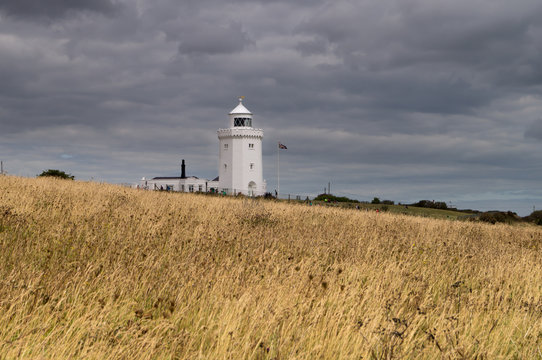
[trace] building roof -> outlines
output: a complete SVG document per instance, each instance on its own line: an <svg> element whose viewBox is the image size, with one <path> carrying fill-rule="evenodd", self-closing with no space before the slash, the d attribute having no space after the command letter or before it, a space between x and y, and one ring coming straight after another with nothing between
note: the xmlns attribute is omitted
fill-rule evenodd
<svg viewBox="0 0 542 360"><path fill-rule="evenodd" d="M252 114L242 103L243 97L239 98L239 103L236 108L233 109L230 113L230 115L237 114L245 114L252 115Z"/></svg>
<svg viewBox="0 0 542 360"><path fill-rule="evenodd" d="M188 179L190 178L197 179L199 178L194 176L190 176L185 178L179 177L155 177L151 179L154 180L173 180Z"/></svg>
<svg viewBox="0 0 542 360"><path fill-rule="evenodd" d="M218 176L211 181L219 181L219 176Z"/></svg>

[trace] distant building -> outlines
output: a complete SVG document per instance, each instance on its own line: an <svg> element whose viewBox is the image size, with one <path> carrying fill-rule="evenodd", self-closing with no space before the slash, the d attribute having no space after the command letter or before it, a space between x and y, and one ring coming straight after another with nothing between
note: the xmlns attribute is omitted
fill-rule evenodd
<svg viewBox="0 0 542 360"><path fill-rule="evenodd" d="M181 176L177 177L155 177L151 179L142 178L136 187L141 189L186 192L218 192L218 179L212 180L203 179L193 176L186 176L186 166L183 158L181 166Z"/></svg>
<svg viewBox="0 0 542 360"><path fill-rule="evenodd" d="M219 142L219 176L212 180L203 179L193 176L186 177L185 163L182 159L181 177L155 177L149 180L142 178L136 187L142 189L187 192L217 192L229 195L242 194L250 196L257 196L264 195L266 191L266 183L263 177L262 148L263 130L252 128L253 115L242 103L242 98L240 98L238 106L229 113L229 128L217 130Z"/></svg>

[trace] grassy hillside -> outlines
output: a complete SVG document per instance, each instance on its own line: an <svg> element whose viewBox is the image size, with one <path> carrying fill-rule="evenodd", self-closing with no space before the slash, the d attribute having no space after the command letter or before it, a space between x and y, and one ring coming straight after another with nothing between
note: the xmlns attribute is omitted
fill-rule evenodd
<svg viewBox="0 0 542 360"><path fill-rule="evenodd" d="M464 218L468 215L473 214L473 212L468 212L446 209L448 210L419 207L414 206L374 204L366 203L328 203L321 201L315 201L314 204L319 205L339 207L357 210L356 206L359 206L361 211L365 210L372 211L378 210L395 214L428 217L430 218L441 219L455 220Z"/></svg>
<svg viewBox="0 0 542 360"><path fill-rule="evenodd" d="M0 176L0 358L53 359L83 358L186 359L292 359L443 358L516 359L542 358L542 232L539 228L457 222L391 214L238 199L139 191L108 185L48 179L29 179Z"/></svg>

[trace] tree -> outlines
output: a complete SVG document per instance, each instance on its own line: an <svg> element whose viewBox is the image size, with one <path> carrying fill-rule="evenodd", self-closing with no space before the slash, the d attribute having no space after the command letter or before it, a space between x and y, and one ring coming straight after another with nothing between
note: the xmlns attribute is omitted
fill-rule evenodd
<svg viewBox="0 0 542 360"><path fill-rule="evenodd" d="M371 204L380 204L381 202L379 198L378 197L374 197L374 198L371 202Z"/></svg>
<svg viewBox="0 0 542 360"><path fill-rule="evenodd" d="M38 177L55 177L59 178L64 179L74 180L75 177L73 175L65 173L64 171L53 169L47 169L49 170L44 170L40 175L39 173Z"/></svg>

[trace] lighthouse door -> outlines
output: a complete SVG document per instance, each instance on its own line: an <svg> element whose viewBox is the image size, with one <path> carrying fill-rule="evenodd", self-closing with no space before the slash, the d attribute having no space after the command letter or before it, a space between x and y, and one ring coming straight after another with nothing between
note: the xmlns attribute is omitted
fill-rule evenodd
<svg viewBox="0 0 542 360"><path fill-rule="evenodd" d="M250 196L254 196L254 193L256 189L256 183L253 181L251 181L248 185L248 195Z"/></svg>

